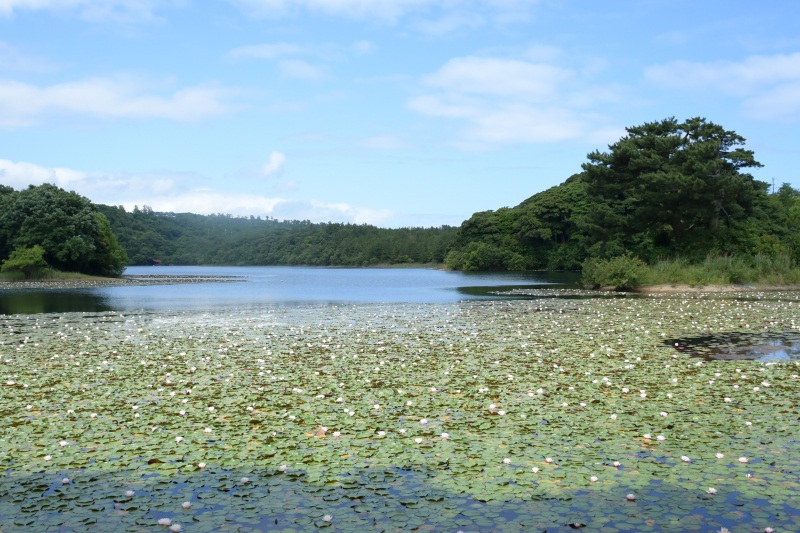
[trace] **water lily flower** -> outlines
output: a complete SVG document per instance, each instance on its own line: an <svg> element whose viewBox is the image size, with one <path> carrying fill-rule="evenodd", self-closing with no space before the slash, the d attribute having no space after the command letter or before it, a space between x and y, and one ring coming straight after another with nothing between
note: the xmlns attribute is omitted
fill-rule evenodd
<svg viewBox="0 0 800 533"><path fill-rule="evenodd" d="M62 479L61 483L64 485L70 484L71 482L71 480L70 479L65 477L65 478Z"/></svg>
<svg viewBox="0 0 800 533"><path fill-rule="evenodd" d="M651 440L651 435L649 434L645 434L644 433L643 438L647 440Z"/></svg>
<svg viewBox="0 0 800 533"><path fill-rule="evenodd" d="M598 481L598 477L596 476L591 476L590 479L591 482L595 482Z"/></svg>
<svg viewBox="0 0 800 533"><path fill-rule="evenodd" d="M616 420L617 418L617 414L611 414L609 418L613 420Z"/></svg>
<svg viewBox="0 0 800 533"><path fill-rule="evenodd" d="M378 431L377 434L378 436L382 436L381 437L386 435L386 432L384 431Z"/></svg>
<svg viewBox="0 0 800 533"><path fill-rule="evenodd" d="M48 461L52 460L52 456L48 455L45 455L43 459L46 461Z"/></svg>
<svg viewBox="0 0 800 533"><path fill-rule="evenodd" d="M170 518L162 518L158 520L158 525L165 526L170 526L171 524L172 523Z"/></svg>
<svg viewBox="0 0 800 533"><path fill-rule="evenodd" d="M659 441L663 441L667 438L663 435L659 435L655 438Z"/></svg>
<svg viewBox="0 0 800 533"><path fill-rule="evenodd" d="M64 447L68 445L69 444L68 441L64 440L62 440L58 442L59 446Z"/></svg>
<svg viewBox="0 0 800 533"><path fill-rule="evenodd" d="M334 431L332 435L334 436L332 437L340 437L341 435L342 434L338 431Z"/></svg>
<svg viewBox="0 0 800 533"><path fill-rule="evenodd" d="M405 428L401 428L398 430L400 434L405 434L407 431L407 429Z"/></svg>
<svg viewBox="0 0 800 533"><path fill-rule="evenodd" d="M503 461L504 464L511 464L511 459L509 458L504 458Z"/></svg>
<svg viewBox="0 0 800 533"><path fill-rule="evenodd" d="M180 524L176 523L170 526L170 531L174 533L178 533L178 532L182 531L182 527Z"/></svg>
<svg viewBox="0 0 800 533"><path fill-rule="evenodd" d="M424 425L428 424L428 420L423 418L418 422L422 425Z"/></svg>
<svg viewBox="0 0 800 533"><path fill-rule="evenodd" d="M724 458L724 454L722 453L716 453L715 456L716 458L720 459Z"/></svg>
<svg viewBox="0 0 800 533"><path fill-rule="evenodd" d="M717 490L715 488L711 487L710 486L706 492L713 495L717 493Z"/></svg>
<svg viewBox="0 0 800 533"><path fill-rule="evenodd" d="M250 482L249 478L245 477L242 477L240 480L241 483L244 484L248 484Z"/></svg>
<svg viewBox="0 0 800 533"><path fill-rule="evenodd" d="M742 463L748 463L749 461L747 457L739 457L738 461Z"/></svg>
<svg viewBox="0 0 800 533"><path fill-rule="evenodd" d="M440 435L442 439L446 439L445 440L450 438L450 435L447 433L445 432Z"/></svg>
<svg viewBox="0 0 800 533"><path fill-rule="evenodd" d="M204 429L204 432L207 433L212 433L213 431L212 429L207 427L207 428Z"/></svg>
<svg viewBox="0 0 800 533"><path fill-rule="evenodd" d="M199 462L197 466L202 469L206 467L206 463L202 462Z"/></svg>
<svg viewBox="0 0 800 533"><path fill-rule="evenodd" d="M132 498L135 494L135 492L131 490L129 490L125 492L125 496L128 498Z"/></svg>
<svg viewBox="0 0 800 533"><path fill-rule="evenodd" d="M192 506L191 502L187 501L186 501L182 503L182 508L185 509L190 509Z"/></svg>
<svg viewBox="0 0 800 533"><path fill-rule="evenodd" d="M614 467L619 468L620 468L621 464L619 461L614 461L613 464Z"/></svg>
<svg viewBox="0 0 800 533"><path fill-rule="evenodd" d="M507 412L503 410L499 410L498 412L497 410L497 414L501 416L504 416L506 413Z"/></svg>
<svg viewBox="0 0 800 533"><path fill-rule="evenodd" d="M691 462L691 459L687 456L681 456L681 460L685 462Z"/></svg>
<svg viewBox="0 0 800 533"><path fill-rule="evenodd" d="M539 472L539 468L537 467L533 467L532 470L533 473L537 473Z"/></svg>
<svg viewBox="0 0 800 533"><path fill-rule="evenodd" d="M333 517L329 514L327 514L322 517L323 522L324 521L327 522L331 522Z"/></svg>
<svg viewBox="0 0 800 533"><path fill-rule="evenodd" d="M636 499L636 495L632 493L631 493L627 495L626 498L629 501L635 501Z"/></svg>
<svg viewBox="0 0 800 533"><path fill-rule="evenodd" d="M415 442L418 444L422 443L423 441L423 439L418 437L419 438L415 438Z"/></svg>
<svg viewBox="0 0 800 533"><path fill-rule="evenodd" d="M546 463L552 463L553 461L554 460L550 457L546 457L545 460Z"/></svg>

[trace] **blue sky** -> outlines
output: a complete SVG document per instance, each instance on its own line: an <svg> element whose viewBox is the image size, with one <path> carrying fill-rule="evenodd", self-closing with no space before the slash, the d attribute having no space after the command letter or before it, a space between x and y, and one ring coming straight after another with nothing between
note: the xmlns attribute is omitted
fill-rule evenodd
<svg viewBox="0 0 800 533"><path fill-rule="evenodd" d="M681 120L699 115L743 135L763 167L752 172L758 179L800 187L797 162L800 155L800 3L795 1L637 0L0 0L0 183L19 188L48 181L107 205L150 206L155 210L365 223L386 227L458 225L474 212L514 205L578 172L589 151L604 150L623 135L625 127L674 116Z"/></svg>

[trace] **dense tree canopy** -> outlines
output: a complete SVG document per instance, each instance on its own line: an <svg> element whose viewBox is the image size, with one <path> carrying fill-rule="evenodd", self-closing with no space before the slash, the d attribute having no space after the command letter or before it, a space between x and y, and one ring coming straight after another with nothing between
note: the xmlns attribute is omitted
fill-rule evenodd
<svg viewBox="0 0 800 533"><path fill-rule="evenodd" d="M64 271L72 271L105 276L118 276L128 260L117 240L106 217L87 199L73 192L67 192L49 183L39 186L32 186L19 192L5 189L0 192L0 258L6 258L16 249L24 249L39 246L44 249L44 259L51 267Z"/></svg>
<svg viewBox="0 0 800 533"><path fill-rule="evenodd" d="M207 265L300 265L323 266L367 266L384 264L431 263L442 263L447 247L456 231L454 227L388 229L365 225L334 223L315 224L305 221L280 221L255 217L233 217L229 215L200 215L188 213L158 213L146 207L129 212L119 207L100 206L129 256L132 264L149 264L157 260L162 264Z"/></svg>
<svg viewBox="0 0 800 533"><path fill-rule="evenodd" d="M701 118L694 118L681 123L670 118L626 129L627 135L609 147L609 152L590 152L582 173L573 176L561 185L536 194L515 207L477 213L462 224L448 253L446 262L451 268L512 270L527 269L578 269L586 258L607 258L628 254L646 261L677 256L692 260L703 258L709 254L786 255L800 263L800 193L787 184L770 196L766 183L755 180L745 169L760 166L752 152L743 148L745 138Z"/></svg>
<svg viewBox="0 0 800 533"><path fill-rule="evenodd" d="M628 250L646 258L650 254L677 251L685 253L700 249L707 250L717 245L725 246L726 234L737 224L752 215L756 202L766 194L767 183L756 181L742 169L760 166L751 151L743 149L745 138L701 118L694 118L680 123L673 118L628 128L627 135L609 147L609 152L592 152L583 166L587 192L592 201L592 208L585 219L587 232L595 244L592 255L616 255Z"/></svg>

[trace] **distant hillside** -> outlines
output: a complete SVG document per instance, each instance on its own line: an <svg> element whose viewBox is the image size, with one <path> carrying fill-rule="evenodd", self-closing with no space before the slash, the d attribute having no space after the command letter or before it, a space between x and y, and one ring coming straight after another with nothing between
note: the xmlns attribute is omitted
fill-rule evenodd
<svg viewBox="0 0 800 533"><path fill-rule="evenodd" d="M146 207L129 212L120 207L99 206L100 210L107 217L116 236L128 255L130 264L201 265L301 265L324 266L365 266L385 264L442 263L448 247L456 233L455 227L385 229L367 225L328 223L317 224L306 221L281 221L251 217L235 217L228 215L200 215L188 213L158 213Z"/></svg>

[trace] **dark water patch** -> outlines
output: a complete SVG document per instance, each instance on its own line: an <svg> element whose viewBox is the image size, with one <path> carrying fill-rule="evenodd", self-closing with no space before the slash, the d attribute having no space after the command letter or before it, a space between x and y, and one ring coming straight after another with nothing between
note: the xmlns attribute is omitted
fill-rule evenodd
<svg viewBox="0 0 800 533"><path fill-rule="evenodd" d="M665 340L664 343L683 353L710 360L755 360L769 362L781 361L800 360L800 332L768 333L746 333L732 332L712 335Z"/></svg>

